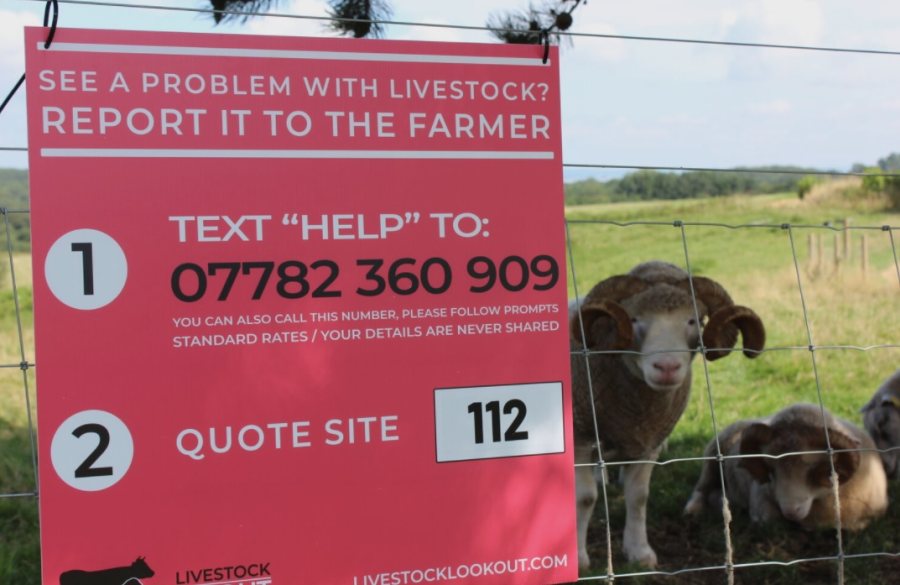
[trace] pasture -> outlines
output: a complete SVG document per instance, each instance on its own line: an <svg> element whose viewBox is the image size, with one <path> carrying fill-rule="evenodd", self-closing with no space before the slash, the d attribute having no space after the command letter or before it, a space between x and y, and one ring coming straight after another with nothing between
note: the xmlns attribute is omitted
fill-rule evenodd
<svg viewBox="0 0 900 585"><path fill-rule="evenodd" d="M28 432L26 402L23 387L23 372L17 367L2 367L0 371L0 494L33 493L36 489L32 461L31 443ZM37 501L33 496L0 498L0 583L19 583L30 585L39 583L39 553ZM33 315L31 305L31 267L29 254L17 253L13 257L18 288L23 340L21 346L12 292L8 258L4 253L4 263L0 273L0 365L19 364L22 360L22 346L28 361L34 362ZM31 406L34 411L34 368L26 371L31 392Z"/></svg>
<svg viewBox="0 0 900 585"><path fill-rule="evenodd" d="M582 206L567 209L574 271L569 275L569 295L585 293L596 281L648 259L664 259L722 283L736 302L754 308L767 325L767 351L753 361L736 354L708 365L697 359L690 406L674 431L662 460L698 457L713 434L712 411L719 429L739 419L764 416L796 401L823 402L833 413L860 424L858 411L882 380L900 366L900 348L879 346L900 344L896 318L900 307L900 277L897 273L895 231L851 229L848 256L835 261L834 246L844 247L844 220L853 227L890 225L900 230L900 216L834 199L800 201L790 194L780 195ZM699 474L700 462L688 461L658 466L651 484L648 518L649 541L658 551L662 571L723 565L725 550L722 518L714 512L697 520L684 520L681 511ZM14 367L0 369L0 494L31 492L35 489L21 370ZM735 564L805 559L838 554L835 532L808 533L787 525L757 526L735 510L732 530ZM0 583L39 584L39 556L36 501L31 497L0 498ZM738 568L737 583L836 583L836 566L831 560L780 566ZM895 507L861 534L844 534L844 553L900 552L900 511ZM0 271L0 364L17 364L22 360L8 268ZM846 560L847 582L877 584L891 582L900 569L900 556ZM14 255L26 359L33 361L30 257L26 254ZM620 553L624 508L620 487L613 481L607 487L615 573L621 575L642 570L625 563ZM605 575L606 523L602 501L598 506L589 535L597 576ZM723 570L620 580L629 583L725 583ZM862 234L866 234L867 271L862 270ZM34 408L34 369L26 371ZM895 505L900 491L895 481L890 488Z"/></svg>
<svg viewBox="0 0 900 585"><path fill-rule="evenodd" d="M766 416L794 402L823 402L830 411L860 425L859 410L881 382L900 366L900 348L881 346L898 344L897 315L900 308L900 283L890 231L850 229L849 256L834 260L834 245L843 255L845 226L899 226L899 215L847 208L841 199L802 202L790 195L780 195L574 207L567 210L575 278L570 280L570 295L583 294L597 281L651 258L666 260L721 282L737 303L751 307L761 316L767 327L767 351L752 361L736 354L706 365L697 359L690 405L670 438L661 461L702 456L704 446L713 436L712 408L718 430L737 420ZM648 508L648 539L659 555L661 571L674 572L685 568L722 566L725 561L724 527L720 513L711 513L697 520L686 520L681 513L699 474L700 462L672 462L655 468ZM838 551L835 532L809 533L786 524L763 527L751 524L744 512L733 510L732 537L735 563L782 562L837 555ZM837 583L837 567L831 560L736 570L737 583ZM857 535L844 532L844 554L900 553L900 513L891 507L885 517ZM890 583L900 566L900 557L846 560L847 583ZM620 549L625 509L621 487L613 481L607 486L615 573L621 575L643 570L626 563ZM601 501L594 515L588 539L596 577L606 574L606 522ZM724 570L635 578L639 583L725 583ZM866 234L867 271L862 268L862 233ZM896 503L900 490L894 481L890 499Z"/></svg>

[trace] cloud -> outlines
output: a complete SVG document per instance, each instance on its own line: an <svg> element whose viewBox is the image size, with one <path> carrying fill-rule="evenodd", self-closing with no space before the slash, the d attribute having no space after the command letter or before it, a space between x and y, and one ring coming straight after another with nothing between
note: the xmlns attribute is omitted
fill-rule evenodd
<svg viewBox="0 0 900 585"><path fill-rule="evenodd" d="M727 14L731 24L726 27L725 33L728 41L800 45L815 45L822 41L826 27L825 15L821 6L815 0L745 0L735 12Z"/></svg>
<svg viewBox="0 0 900 585"><path fill-rule="evenodd" d="M785 99L775 99L767 101L750 103L747 107L747 110L755 114L774 115L781 115L789 113L793 110L792 105L790 101Z"/></svg>
<svg viewBox="0 0 900 585"><path fill-rule="evenodd" d="M296 18L273 16L257 16L249 19L244 24L236 23L234 32L262 35L291 36L335 36L333 31L329 28L327 20L315 18ZM292 0L288 2L279 3L273 13L302 16L319 17L326 18L329 8L325 0Z"/></svg>
<svg viewBox="0 0 900 585"><path fill-rule="evenodd" d="M573 37L574 48L564 46L563 51L571 51L584 52L587 57L596 61L611 63L623 62L627 55L626 41L616 38L595 38ZM616 35L620 34L613 26L607 23L598 21L588 21L583 24L580 17L573 27L572 32L588 32L601 35Z"/></svg>
<svg viewBox="0 0 900 585"><path fill-rule="evenodd" d="M24 69L24 40L23 27L28 26L37 26L41 24L40 20L35 14L26 12L15 12L7 10L0 10L0 75L6 79L8 73L10 78L20 76Z"/></svg>
<svg viewBox="0 0 900 585"><path fill-rule="evenodd" d="M20 11L0 10L0 93L0 99L4 98L25 71L24 44L24 27L41 25L41 21L35 13ZM0 120L0 147L23 146L26 142L24 87L21 87L15 97L9 103ZM4 153L0 162L0 167L11 166L21 167L25 165L26 158L23 152Z"/></svg>

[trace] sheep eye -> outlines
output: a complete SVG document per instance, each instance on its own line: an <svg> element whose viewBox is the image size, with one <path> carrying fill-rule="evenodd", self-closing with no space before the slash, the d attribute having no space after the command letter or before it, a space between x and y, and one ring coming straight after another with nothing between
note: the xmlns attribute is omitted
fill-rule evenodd
<svg viewBox="0 0 900 585"><path fill-rule="evenodd" d="M696 319L692 318L690 320L689 318L688 325L691 326L695 326L697 323Z"/></svg>

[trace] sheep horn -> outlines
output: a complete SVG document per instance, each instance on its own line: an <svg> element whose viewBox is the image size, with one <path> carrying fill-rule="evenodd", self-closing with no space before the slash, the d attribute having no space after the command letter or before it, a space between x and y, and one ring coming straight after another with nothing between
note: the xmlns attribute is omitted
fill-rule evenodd
<svg viewBox="0 0 900 585"><path fill-rule="evenodd" d="M580 311L581 319L576 315L571 322L571 334L574 339L582 342L584 348L623 350L631 347L633 340L633 329L631 325L631 318L622 306L611 300L594 301L582 307ZM603 317L611 318L615 326L615 340L610 342L601 342L602 335L600 331L595 330L596 322Z"/></svg>
<svg viewBox="0 0 900 585"><path fill-rule="evenodd" d="M764 454L764 447L772 440L773 430L768 424L756 422L751 424L741 432L740 443L740 453L744 455ZM749 457L739 460L739 466L747 470L759 483L767 483L769 479L769 468L765 459L761 457Z"/></svg>
<svg viewBox="0 0 900 585"><path fill-rule="evenodd" d="M710 315L709 321L703 332L703 339L704 347L715 349L706 351L706 358L711 361L728 355L737 342L738 330L742 334L744 347L743 352L746 357L751 358L757 357L765 346L765 339L766 335L763 323L759 316L750 308L738 305L731 305L717 310Z"/></svg>
<svg viewBox="0 0 900 585"><path fill-rule="evenodd" d="M723 307L733 305L733 301L728 293L722 285L712 279L700 276L692 276L690 279L686 278L677 285L689 292L693 289L696 298L705 305L710 314Z"/></svg>
<svg viewBox="0 0 900 585"><path fill-rule="evenodd" d="M600 282L585 296L585 304L592 304L596 301L609 300L619 302L640 292L650 287L650 284L642 279L629 275L615 275Z"/></svg>
<svg viewBox="0 0 900 585"><path fill-rule="evenodd" d="M631 317L618 302L649 288L650 284L640 278L629 275L615 275L596 284L586 296L583 305L580 310L581 318L575 317L570 324L572 338L583 343L585 348L621 350L630 348L633 341L633 330L631 324ZM603 317L612 318L616 330L603 335L601 329L595 329L598 320ZM614 334L616 339L601 341L610 334Z"/></svg>
<svg viewBox="0 0 900 585"><path fill-rule="evenodd" d="M828 433L829 439L832 449L839 450L842 452L833 454L834 467L839 479L839 483L843 484L855 473L861 463L860 452L853 449L859 449L861 444L860 441L837 429L829 428Z"/></svg>

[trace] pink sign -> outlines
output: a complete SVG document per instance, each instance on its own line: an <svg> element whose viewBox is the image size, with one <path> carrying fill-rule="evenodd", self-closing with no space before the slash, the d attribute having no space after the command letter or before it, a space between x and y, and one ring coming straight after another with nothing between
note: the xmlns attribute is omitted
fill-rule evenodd
<svg viewBox="0 0 900 585"><path fill-rule="evenodd" d="M256 585L457 583L524 584L568 581L577 577L568 360L557 53L544 65L539 47L62 30L45 50L43 28L26 32L39 423L43 582L62 585L139 582L149 585L237 584Z"/></svg>

